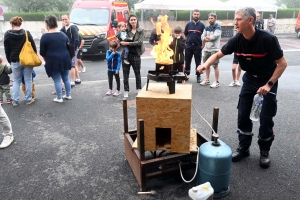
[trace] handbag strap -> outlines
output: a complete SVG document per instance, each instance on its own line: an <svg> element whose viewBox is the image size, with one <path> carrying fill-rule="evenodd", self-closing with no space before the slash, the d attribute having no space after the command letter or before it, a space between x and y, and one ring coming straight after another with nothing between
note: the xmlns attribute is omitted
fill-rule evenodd
<svg viewBox="0 0 300 200"><path fill-rule="evenodd" d="M28 35L26 30L25 29L26 42L28 42Z"/></svg>

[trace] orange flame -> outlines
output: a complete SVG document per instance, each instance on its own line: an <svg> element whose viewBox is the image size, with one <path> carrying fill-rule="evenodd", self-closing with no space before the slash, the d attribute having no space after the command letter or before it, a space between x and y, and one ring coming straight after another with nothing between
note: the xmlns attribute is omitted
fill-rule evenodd
<svg viewBox="0 0 300 200"><path fill-rule="evenodd" d="M173 60L171 58L174 53L172 49L169 46L173 39L171 35L172 33L172 31L167 21L168 17L167 15L161 16L160 14L159 19L160 19L156 24L156 34L161 37L159 41L157 41L157 45L154 46L152 52L151 50L151 54L156 58L156 63L163 64L173 64ZM152 17L151 19L152 23L154 24Z"/></svg>

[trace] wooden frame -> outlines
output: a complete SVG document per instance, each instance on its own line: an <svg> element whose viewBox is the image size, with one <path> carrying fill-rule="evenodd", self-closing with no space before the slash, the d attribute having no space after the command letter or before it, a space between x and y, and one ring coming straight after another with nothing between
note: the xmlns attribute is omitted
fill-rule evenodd
<svg viewBox="0 0 300 200"><path fill-rule="evenodd" d="M167 164L171 162L175 163L179 161L186 161L191 159L195 159L197 155L196 153L183 154L179 153L172 153L166 156L156 157L154 153L153 158L146 158L145 154L144 133L144 122L142 119L138 119L137 130L128 130L128 114L127 101L125 98L123 101L124 134L124 143L126 160L127 160L138 183L141 191L146 191L146 184L147 180L161 176L167 174L174 172L179 173L179 165L167 166ZM202 134L197 133L197 146L199 146L203 143L210 140ZM189 162L185 162L181 165L183 170L192 168L196 168L195 163ZM132 146L136 138L138 138L138 149L133 149Z"/></svg>

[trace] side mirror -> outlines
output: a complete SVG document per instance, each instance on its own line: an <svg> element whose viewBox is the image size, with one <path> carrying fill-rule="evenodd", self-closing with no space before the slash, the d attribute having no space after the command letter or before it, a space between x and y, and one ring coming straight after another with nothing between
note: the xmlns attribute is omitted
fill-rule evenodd
<svg viewBox="0 0 300 200"><path fill-rule="evenodd" d="M117 28L118 24L118 20L116 19L115 18L112 22L112 26L113 28Z"/></svg>

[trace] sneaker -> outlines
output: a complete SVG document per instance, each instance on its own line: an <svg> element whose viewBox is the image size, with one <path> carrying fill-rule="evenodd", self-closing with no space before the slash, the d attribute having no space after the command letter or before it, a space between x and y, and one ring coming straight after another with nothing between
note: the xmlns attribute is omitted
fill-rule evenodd
<svg viewBox="0 0 300 200"><path fill-rule="evenodd" d="M75 84L71 84L71 88L77 87L75 85Z"/></svg>
<svg viewBox="0 0 300 200"><path fill-rule="evenodd" d="M112 94L112 90L109 89L106 94L107 95L111 95Z"/></svg>
<svg viewBox="0 0 300 200"><path fill-rule="evenodd" d="M235 85L237 86L241 86L242 85L238 82L240 81L235 81Z"/></svg>
<svg viewBox="0 0 300 200"><path fill-rule="evenodd" d="M201 82L200 85L205 86L206 85L210 85L210 81L209 80L205 80Z"/></svg>
<svg viewBox="0 0 300 200"><path fill-rule="evenodd" d="M120 93L117 89L113 94L113 96L118 96Z"/></svg>
<svg viewBox="0 0 300 200"><path fill-rule="evenodd" d="M33 103L34 101L35 103L35 99L33 98L32 97L30 101L25 104L28 105L29 105Z"/></svg>
<svg viewBox="0 0 300 200"><path fill-rule="evenodd" d="M127 59L124 59L124 63L128 65L130 64Z"/></svg>
<svg viewBox="0 0 300 200"><path fill-rule="evenodd" d="M71 96L63 95L63 99L66 99L71 100L73 98Z"/></svg>
<svg viewBox="0 0 300 200"><path fill-rule="evenodd" d="M80 79L76 79L75 82L75 84L81 84L81 80Z"/></svg>
<svg viewBox="0 0 300 200"><path fill-rule="evenodd" d="M9 146L10 146L14 139L14 137L12 136L4 136L4 138L1 144L0 143L0 148L5 148Z"/></svg>
<svg viewBox="0 0 300 200"><path fill-rule="evenodd" d="M7 104L11 104L12 100L7 100ZM4 102L0 101L1 104Z"/></svg>
<svg viewBox="0 0 300 200"><path fill-rule="evenodd" d="M215 81L215 83L214 81L212 85L209 86L212 88L216 88L220 86L219 82Z"/></svg>
<svg viewBox="0 0 300 200"><path fill-rule="evenodd" d="M86 72L86 67L83 67L82 70L83 73Z"/></svg>
<svg viewBox="0 0 300 200"><path fill-rule="evenodd" d="M57 97L52 100L55 102L62 103L63 101L63 99L58 99Z"/></svg>
<svg viewBox="0 0 300 200"><path fill-rule="evenodd" d="M139 94L141 90L142 89L137 89L137 94Z"/></svg>
<svg viewBox="0 0 300 200"><path fill-rule="evenodd" d="M15 107L19 105L19 104L12 101L12 105Z"/></svg>
<svg viewBox="0 0 300 200"><path fill-rule="evenodd" d="M128 98L129 97L129 93L130 92L126 91L124 93L124 98Z"/></svg>
<svg viewBox="0 0 300 200"><path fill-rule="evenodd" d="M201 77L199 76L197 76L197 83L200 83L201 81Z"/></svg>
<svg viewBox="0 0 300 200"><path fill-rule="evenodd" d="M229 87L240 86L242 85L238 82L240 81L232 81L229 85Z"/></svg>

